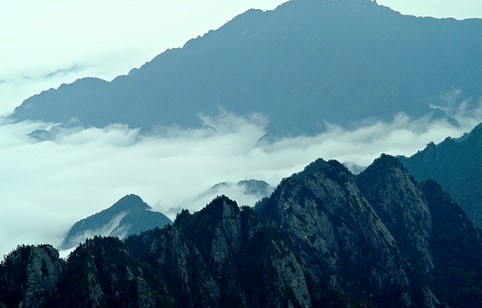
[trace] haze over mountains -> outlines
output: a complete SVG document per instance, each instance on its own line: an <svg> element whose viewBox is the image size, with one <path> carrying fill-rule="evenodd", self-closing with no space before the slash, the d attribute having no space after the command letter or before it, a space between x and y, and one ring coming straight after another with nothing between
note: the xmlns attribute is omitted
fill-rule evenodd
<svg viewBox="0 0 482 308"><path fill-rule="evenodd" d="M140 68L109 82L92 78L86 78L54 90L49 90L27 100L14 111L12 118L19 120L41 120L55 122L67 122L74 119L88 126L102 127L114 123L123 123L150 131L160 126L197 127L201 125L199 114L216 115L220 107L243 116L258 112L268 117L268 132L285 135L312 134L326 129L325 122L352 127L368 119L390 120L400 111L416 118L430 114L436 118L450 116L458 112L467 113L481 105L478 99L480 95L482 39L477 33L482 32L482 21L407 17L370 1L348 0L332 1L298 0L285 3L273 11L266 12L251 10L237 17L219 29L187 43L183 48L168 50Z"/></svg>

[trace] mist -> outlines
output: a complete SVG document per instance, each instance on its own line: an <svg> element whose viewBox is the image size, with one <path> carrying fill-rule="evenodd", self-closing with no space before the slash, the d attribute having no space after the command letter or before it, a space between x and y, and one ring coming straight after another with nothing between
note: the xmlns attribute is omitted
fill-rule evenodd
<svg viewBox="0 0 482 308"><path fill-rule="evenodd" d="M267 119L260 115L241 117L222 110L217 118L201 116L204 125L198 129L165 128L160 134L147 135L123 125L113 125L102 129L77 127L63 128L51 123L24 122L18 123L4 123L0 125L0 165L2 172L0 179L0 200L2 211L0 218L0 255L6 254L20 244L50 243L57 246L71 225L78 220L105 209L127 194L137 194L157 211L166 213L173 208L186 208L193 212L200 209L210 200L199 198L215 184L222 182L237 182L244 179L263 180L275 187L283 178L300 171L308 164L318 158L333 159L365 167L382 153L397 155L411 155L431 141L437 143L449 136L458 137L472 129L482 118L482 113L472 113L472 117L457 118L461 126L454 126L444 120L432 121L428 118L412 119L402 114L396 115L391 122L380 121L365 125L354 130L347 130L335 125L328 125L328 130L320 135L280 139L274 142L260 141L266 133ZM52 132L52 140L40 141L31 138L27 135L35 129L46 129ZM243 201L243 193L234 189L229 189L224 193L236 200L241 199L240 205L254 200Z"/></svg>

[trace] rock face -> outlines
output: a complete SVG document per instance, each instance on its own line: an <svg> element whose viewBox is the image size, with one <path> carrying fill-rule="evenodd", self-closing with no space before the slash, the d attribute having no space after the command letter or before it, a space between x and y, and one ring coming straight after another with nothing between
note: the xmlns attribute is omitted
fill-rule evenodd
<svg viewBox="0 0 482 308"><path fill-rule="evenodd" d="M432 220L429 209L422 190L419 185L395 157L383 155L368 168L357 177L357 185L395 238L399 247L407 254L409 254L412 260L416 260L420 265L417 269L417 271L428 273L433 269L433 262L430 250L429 239L432 233Z"/></svg>
<svg viewBox="0 0 482 308"><path fill-rule="evenodd" d="M280 232L291 246L306 269L312 282L312 294L315 289L328 290L343 290L358 300L368 302L374 300L378 304L383 306L393 304L404 306L415 305L413 296L408 292L410 288L409 277L395 239L372 207L358 189L354 177L346 168L336 161L325 162L318 160L299 173L283 181L269 199L258 205L257 210L262 220ZM319 305L326 304L323 293L312 299Z"/></svg>
<svg viewBox="0 0 482 308"><path fill-rule="evenodd" d="M192 215L185 211L179 214L173 226L165 229L146 233L141 236L128 239L127 244L133 251L149 251L149 253L135 256L145 262L154 261L153 271L167 273L167 277L157 277L155 284L165 284L168 290L172 290L171 296L182 299L185 306L250 307L311 306L310 298L301 266L291 252L275 235L270 229L262 224L251 208L239 209L236 203L225 197L219 197L204 209ZM194 268L190 273L185 268Z"/></svg>
<svg viewBox="0 0 482 308"><path fill-rule="evenodd" d="M63 264L63 261L59 259L59 254L51 245L42 245L40 246L23 246L18 248L13 252L7 256L0 268L0 307L3 303L6 307L43 307L49 300L55 291L57 286Z"/></svg>
<svg viewBox="0 0 482 308"><path fill-rule="evenodd" d="M417 183L395 157L383 155L356 177L338 162L318 160L306 167L303 171L283 180L271 196L260 201L255 208L245 207L239 208L235 202L224 196L216 198L202 210L192 214L185 210L179 213L174 224L130 236L124 240L96 237L83 243L64 261L59 259L56 251L49 245L19 247L0 264L0 307L104 307L324 307L436 307L440 306L463 307L482 307L482 240L478 231L459 207L437 183L430 181Z"/></svg>
<svg viewBox="0 0 482 308"><path fill-rule="evenodd" d="M130 255L128 251L121 241L116 238L96 238L88 240L77 248L70 256L59 279L57 295L54 304L64 307L70 307L74 302L76 307L151 307L155 305L155 299L143 276L142 271Z"/></svg>
<svg viewBox="0 0 482 308"><path fill-rule="evenodd" d="M109 208L79 221L72 226L65 237L59 249L69 249L76 246L86 239L96 236L115 236L123 238L129 235L138 234L144 231L163 226L171 223L170 218L159 212L151 211L151 207L138 196L134 195L127 195L121 199Z"/></svg>

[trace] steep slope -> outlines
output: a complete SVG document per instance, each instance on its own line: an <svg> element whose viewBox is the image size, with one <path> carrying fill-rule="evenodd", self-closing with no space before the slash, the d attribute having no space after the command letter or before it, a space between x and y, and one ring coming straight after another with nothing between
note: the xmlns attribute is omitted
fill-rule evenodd
<svg viewBox="0 0 482 308"><path fill-rule="evenodd" d="M257 205L257 212L267 224L280 231L284 239L289 243L306 270L311 281L311 293L316 294L317 290L329 290L341 292L340 297L348 296L358 300L383 306L396 305L404 306L419 305L418 299L410 291L411 286L405 263L395 239L356 186L354 176L342 165L335 161L326 162L320 159L305 168L305 170L282 181L270 198ZM326 299L326 294L318 294L311 299L318 305L332 305L333 298Z"/></svg>
<svg viewBox="0 0 482 308"><path fill-rule="evenodd" d="M153 307L155 303L153 295L143 276L142 272L135 260L132 259L127 249L118 238L102 238L96 237L93 239L89 239L81 245L70 255L59 280L56 297L51 300L55 303L51 306L70 307Z"/></svg>
<svg viewBox="0 0 482 308"><path fill-rule="evenodd" d="M120 238L134 234L138 234L144 231L163 226L172 222L163 213L151 211L151 207L144 202L141 198L135 195L127 195L121 199L109 208L79 221L74 224L68 232L59 248L64 249L68 249L76 246L87 238L91 238L97 235L108 236L116 236Z"/></svg>
<svg viewBox="0 0 482 308"><path fill-rule="evenodd" d="M312 133L324 129L324 121L350 126L368 118L390 119L396 112L404 112L412 116L420 116L430 111L429 105L444 105L448 94L457 89L459 94L455 99L455 105L461 102L476 103L482 81L482 37L474 34L482 32L482 21L422 18L401 15L372 1L348 0L329 1L307 0L294 0L283 4L273 11L251 10L237 17L219 29L186 43L183 48L168 50L140 68L109 82L93 78L86 78L53 90L49 90L25 100L13 113L12 118L19 120L36 119L58 122L65 122L75 118L88 125L103 126L113 123L125 123L132 127L152 129L159 125L199 126L198 113L216 115L219 105L237 114L246 115L254 112L266 114L270 121L269 132L290 134Z"/></svg>
<svg viewBox="0 0 482 308"><path fill-rule="evenodd" d="M482 307L482 282L480 278L482 274L482 247L480 234L462 210L442 188L436 182L427 181L422 183L422 189L427 200L433 223L433 231L430 242L434 263L433 278L433 289L436 295L453 307Z"/></svg>
<svg viewBox="0 0 482 308"><path fill-rule="evenodd" d="M160 230L148 232L139 237L128 238L127 244L136 258L152 266L152 271L165 274L153 276L152 285L165 285L172 297L181 299L184 306L254 307L310 306L310 298L302 270L295 257L278 238L274 232L262 224L251 208L239 209L236 203L225 197L218 197L202 210L192 215L185 211L179 214L173 226ZM186 268L191 268L194 270L186 272Z"/></svg>
<svg viewBox="0 0 482 308"><path fill-rule="evenodd" d="M482 241L479 232L456 203L433 180L417 184L395 157L383 155L356 177L338 162L318 160L306 167L303 171L283 180L270 197L259 202L255 209L248 207L239 208L236 203L224 196L218 197L200 211L192 214L185 210L180 213L173 224L128 237L124 242L116 238L95 237L78 246L65 261L60 259L56 250L48 245L18 247L0 263L0 307L83 307L102 306L125 307L346 307L478 307L482 305Z"/></svg>
<svg viewBox="0 0 482 308"><path fill-rule="evenodd" d="M415 261L420 265L415 269L420 272L424 271L426 275L433 269L433 261L430 253L429 240L432 233L432 220L427 203L418 184L403 166L396 158L383 154L380 158L376 159L367 169L357 176L357 185L364 196L368 200L389 230L396 239L399 246Z"/></svg>
<svg viewBox="0 0 482 308"><path fill-rule="evenodd" d="M421 187L395 157L383 154L380 158L376 159L367 169L357 176L356 183L364 197L368 200L390 232L395 238L398 246L407 262L407 268L415 296L425 306L432 306L438 304L438 301L429 288L429 284L434 266L430 243L433 234L432 219L428 205Z"/></svg>
<svg viewBox="0 0 482 308"><path fill-rule="evenodd" d="M437 181L457 202L464 210L469 218L480 228L482 228L482 123L477 126L469 133L458 139L449 138L437 145L431 143L424 150L417 153L410 158L400 157L400 160L417 180L424 180L431 179Z"/></svg>
<svg viewBox="0 0 482 308"><path fill-rule="evenodd" d="M38 246L23 246L19 247L13 252L7 256L0 266L0 307L42 307L48 302L55 292L64 262L59 258L59 254L51 245L42 245Z"/></svg>

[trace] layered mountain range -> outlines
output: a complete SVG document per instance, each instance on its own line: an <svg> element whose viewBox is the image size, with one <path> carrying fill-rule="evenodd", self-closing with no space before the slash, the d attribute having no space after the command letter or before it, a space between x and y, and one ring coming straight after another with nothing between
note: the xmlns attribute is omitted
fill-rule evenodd
<svg viewBox="0 0 482 308"><path fill-rule="evenodd" d="M459 307L474 307L482 305L482 241L478 231L457 204L433 181L417 182L396 158L383 155L356 177L337 161L317 160L298 173L283 180L271 195L253 207L240 207L225 196L218 197L201 210L192 214L185 210L180 213L172 225L131 236L124 241L114 238L95 237L84 242L64 261L50 245L21 246L7 256L0 266L0 306L65 306L90 307L94 306L189 307L331 307L335 306L424 307L446 306Z"/></svg>
<svg viewBox="0 0 482 308"><path fill-rule="evenodd" d="M482 21L424 18L402 15L373 1L351 0L324 1L314 0L294 0L283 4L273 11L251 10L235 18L219 29L187 42L184 47L166 51L141 67L109 82L94 78L87 78L43 92L26 100L14 112L10 118L18 120L40 120L66 123L70 121L101 127L114 123L123 123L148 130L154 130L160 126L178 125L182 127L194 127L202 125L198 114L216 115L220 107L242 116L257 113L267 115L269 123L268 131L275 134L293 135L315 133L325 129L325 121L351 127L368 119L390 119L396 114L402 112L414 117L430 114L434 117L451 116L437 106L457 108L463 101L468 113L481 96L482 68Z"/></svg>

